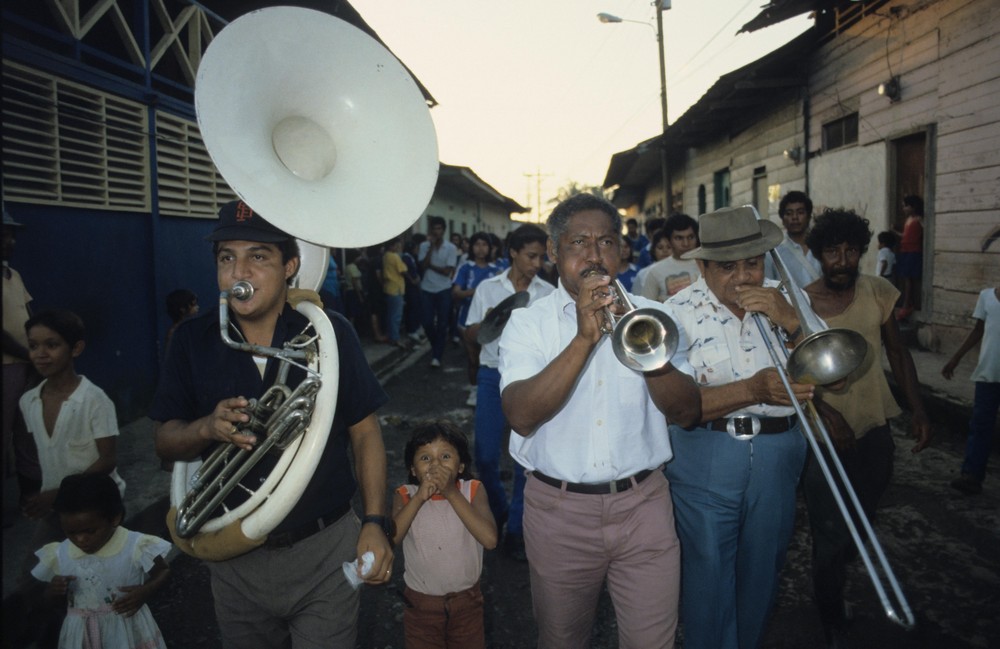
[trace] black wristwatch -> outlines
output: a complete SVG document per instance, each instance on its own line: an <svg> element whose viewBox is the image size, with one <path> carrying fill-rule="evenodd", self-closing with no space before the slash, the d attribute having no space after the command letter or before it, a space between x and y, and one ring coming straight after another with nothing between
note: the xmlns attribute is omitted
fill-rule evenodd
<svg viewBox="0 0 1000 649"><path fill-rule="evenodd" d="M365 515L362 519L362 525L369 524L374 524L379 526L390 541L391 542L394 536L394 521L389 517L382 515Z"/></svg>

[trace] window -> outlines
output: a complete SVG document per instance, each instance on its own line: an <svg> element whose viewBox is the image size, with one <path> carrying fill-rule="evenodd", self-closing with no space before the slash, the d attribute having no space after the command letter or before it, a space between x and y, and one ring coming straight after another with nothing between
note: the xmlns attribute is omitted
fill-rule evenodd
<svg viewBox="0 0 1000 649"><path fill-rule="evenodd" d="M841 118L824 124L822 128L822 145L823 151L827 151L858 143L858 114L854 113Z"/></svg>
<svg viewBox="0 0 1000 649"><path fill-rule="evenodd" d="M132 211L150 210L148 167L149 163L146 109L140 104L5 60L3 64L3 193L4 199Z"/></svg>
<svg viewBox="0 0 1000 649"><path fill-rule="evenodd" d="M719 209L730 205L731 197L731 182L729 169L724 169L714 173L714 209Z"/></svg>
<svg viewBox="0 0 1000 649"><path fill-rule="evenodd" d="M156 115L158 200L160 213L176 216L187 216L215 218L219 205L238 198L219 173L205 147L195 122L158 111Z"/></svg>
<svg viewBox="0 0 1000 649"><path fill-rule="evenodd" d="M707 207L706 188L704 184L700 184L697 191L698 211L699 215L707 213Z"/></svg>

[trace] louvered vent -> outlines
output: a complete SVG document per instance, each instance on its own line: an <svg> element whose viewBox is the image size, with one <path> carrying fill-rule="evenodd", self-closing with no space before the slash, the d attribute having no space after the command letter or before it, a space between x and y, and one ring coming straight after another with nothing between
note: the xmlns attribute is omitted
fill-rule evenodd
<svg viewBox="0 0 1000 649"><path fill-rule="evenodd" d="M146 111L142 105L5 60L3 64L3 193L6 200L135 211L150 211Z"/></svg>
<svg viewBox="0 0 1000 649"><path fill-rule="evenodd" d="M158 111L156 118L157 122L157 163L159 210L161 214L215 218L220 204L236 198L235 194L228 186L217 170L206 149L196 123Z"/></svg>

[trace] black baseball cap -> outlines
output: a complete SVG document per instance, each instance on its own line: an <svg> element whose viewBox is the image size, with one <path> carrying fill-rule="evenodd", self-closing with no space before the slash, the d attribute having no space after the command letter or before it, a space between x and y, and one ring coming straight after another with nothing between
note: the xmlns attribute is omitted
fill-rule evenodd
<svg viewBox="0 0 1000 649"><path fill-rule="evenodd" d="M294 238L277 228L251 209L243 200L236 200L225 204L219 209L219 220L214 230L205 239L209 241L218 241L239 240L269 243L277 243Z"/></svg>

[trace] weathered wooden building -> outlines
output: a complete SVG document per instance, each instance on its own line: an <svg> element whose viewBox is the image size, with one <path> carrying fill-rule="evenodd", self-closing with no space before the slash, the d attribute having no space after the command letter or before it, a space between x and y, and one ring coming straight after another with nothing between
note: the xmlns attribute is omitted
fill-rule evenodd
<svg viewBox="0 0 1000 649"><path fill-rule="evenodd" d="M665 138L672 167L672 208L696 215L722 206L752 203L776 221L779 198L793 188L808 192L819 210L826 206L847 206L866 216L875 232L901 226L900 201L908 193L925 198L924 275L920 309L913 317L945 350L957 347L972 324L970 316L979 289L1000 284L1000 76L1000 4L994 0L774 0L743 31L754 30L807 11L815 12L815 27L766 56L720 78L700 100L670 127ZM615 187L618 206L639 214L653 210L662 195L657 137L612 157L604 186ZM864 270L874 271L874 242Z"/></svg>

